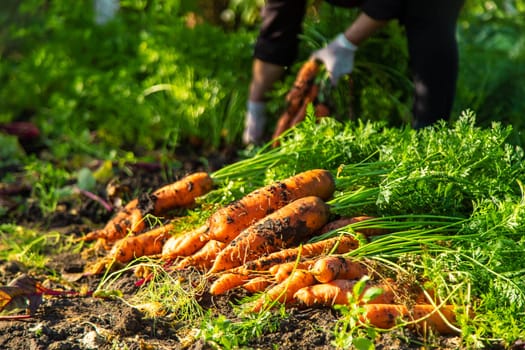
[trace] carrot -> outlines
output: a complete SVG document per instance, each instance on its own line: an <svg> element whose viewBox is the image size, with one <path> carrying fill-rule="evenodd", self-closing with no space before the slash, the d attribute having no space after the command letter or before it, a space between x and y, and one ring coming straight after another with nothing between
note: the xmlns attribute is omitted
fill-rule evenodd
<svg viewBox="0 0 525 350"><path fill-rule="evenodd" d="M282 181L278 181L274 183L254 191L239 200L232 203L212 214L208 222L210 227L208 234L209 238L225 242L230 242L243 230L252 224L296 199L308 196L317 196L324 200L330 199L335 189L335 183L333 177L329 171L320 169L313 169L297 174Z"/></svg>
<svg viewBox="0 0 525 350"><path fill-rule="evenodd" d="M303 240L310 238L312 234L327 222L329 215L329 207L321 198L313 196L298 199L260 220L246 229L223 249L217 257L209 272L217 272L229 269L243 264L260 256L274 252L280 249L299 244Z"/></svg>
<svg viewBox="0 0 525 350"><path fill-rule="evenodd" d="M293 86L286 96L287 107L279 119L271 139L275 141L273 142L272 146L276 147L280 144L277 139L281 134L292 126L298 123L293 121L298 119L298 115L302 115L304 117L307 105L314 100L318 92L318 85L312 90L315 78L319 71L319 63L315 60L307 60L301 67L294 82Z"/></svg>
<svg viewBox="0 0 525 350"><path fill-rule="evenodd" d="M313 103L317 96L319 91L319 85L315 84L313 84L307 92L303 100L303 102L301 106L294 116L290 123L289 127L292 127L303 121L305 119L306 115L307 108L309 104Z"/></svg>
<svg viewBox="0 0 525 350"><path fill-rule="evenodd" d="M307 271L295 269L288 278L272 287L258 298L254 303L251 310L254 312L259 312L266 303L277 302L283 303L294 301L294 294L300 289L315 283L315 280L312 274Z"/></svg>
<svg viewBox="0 0 525 350"><path fill-rule="evenodd" d="M263 276L258 276L253 278L252 278L243 284L242 287L244 289L251 293L255 293L264 291L267 287L271 285L272 283L267 277Z"/></svg>
<svg viewBox="0 0 525 350"><path fill-rule="evenodd" d="M331 111L330 107L326 104L322 103L317 103L315 106L315 116L319 118L324 117L330 116L331 115Z"/></svg>
<svg viewBox="0 0 525 350"><path fill-rule="evenodd" d="M81 240L86 241L101 240L104 244L107 247L114 242L130 233L136 233L141 231L146 227L145 222L143 219L143 214L142 210L139 206L139 199L135 199L131 201L114 216L102 229L93 231L85 235Z"/></svg>
<svg viewBox="0 0 525 350"><path fill-rule="evenodd" d="M313 263L314 265L314 261L310 260L308 261L304 261L298 262L294 261L277 265L272 266L269 270L270 274L274 276L276 281L280 283L290 276L291 273L296 269L308 270Z"/></svg>
<svg viewBox="0 0 525 350"><path fill-rule="evenodd" d="M409 310L405 305L393 304L367 304L363 305L364 310L365 310L361 318L361 322L383 329L390 329L394 327L409 315Z"/></svg>
<svg viewBox="0 0 525 350"><path fill-rule="evenodd" d="M251 277L232 273L225 273L220 276L211 285L209 290L210 294L215 295L219 295L223 294L232 289L242 285Z"/></svg>
<svg viewBox="0 0 525 350"><path fill-rule="evenodd" d="M433 305L427 304L415 304L412 309L412 318L417 321L415 327L420 331L425 331L429 328L443 335L455 334L458 332L452 327L456 322L454 306L450 305L445 305L439 308L439 312Z"/></svg>
<svg viewBox="0 0 525 350"><path fill-rule="evenodd" d="M213 179L205 172L197 172L186 176L179 180L171 184L162 187L154 191L151 196L153 203L153 215L160 215L169 210L177 208L184 208L194 206L196 198L205 194L212 190L213 186Z"/></svg>
<svg viewBox="0 0 525 350"><path fill-rule="evenodd" d="M369 275L370 273L369 269L363 263L346 258L337 256L326 256L318 259L311 269L311 272L315 277L318 282L325 283L335 279L359 279L365 275Z"/></svg>
<svg viewBox="0 0 525 350"><path fill-rule="evenodd" d="M244 274L248 274L254 271L264 271L278 264L295 261L299 256L305 258L327 254L332 252L338 254L343 254L358 247L358 241L350 236L341 236L327 239L313 243L308 243L298 247L293 247L281 250L255 260L249 261L237 268L232 269L232 272Z"/></svg>
<svg viewBox="0 0 525 350"><path fill-rule="evenodd" d="M136 198L131 201L108 222L103 229L90 232L81 239L85 241L89 241L100 239L108 247L117 240L131 233L135 234L141 231L145 228L144 216L149 213L156 215L162 214L166 211L179 207L184 208L192 206L195 202L196 198L211 190L213 186L213 182L210 176L204 172L199 172L187 176L169 185L164 186L154 191L152 195L147 195L140 198Z"/></svg>
<svg viewBox="0 0 525 350"><path fill-rule="evenodd" d="M306 306L323 305L323 306L344 305L348 305L348 293L352 294L354 286L358 280L336 279L329 282L317 284L303 288L297 291L294 296L298 301ZM369 284L363 292L364 293L373 286L383 289L383 293L368 301L369 304L386 304L394 302L395 296L392 280L387 280L378 284Z"/></svg>
<svg viewBox="0 0 525 350"><path fill-rule="evenodd" d="M170 223L135 236L128 236L121 239L114 244L108 255L110 257L121 263L125 263L142 256L148 256L161 253L164 243L170 235L170 231L173 230L174 225Z"/></svg>
<svg viewBox="0 0 525 350"><path fill-rule="evenodd" d="M165 243L162 249L162 254L161 256L162 260L173 260L179 257L185 257L193 254L204 246L207 242L205 234L208 229L207 223L188 232L170 237Z"/></svg>
<svg viewBox="0 0 525 350"><path fill-rule="evenodd" d="M419 331L426 331L430 329L443 335L456 334L456 330L450 326L456 322L454 307L451 305L445 305L437 309L432 305L426 304L415 304L410 311L405 305L391 304L364 304L365 311L362 321L366 322L378 328L387 329L394 327L400 318L411 320L415 329Z"/></svg>
<svg viewBox="0 0 525 350"><path fill-rule="evenodd" d="M339 229L352 224L375 218L371 216L357 216L353 217L343 217L336 220L330 222L321 229L320 234L323 234L334 230ZM361 233L368 237L373 236L380 235L388 233L388 230L384 229L376 228L364 228L357 231Z"/></svg>
<svg viewBox="0 0 525 350"><path fill-rule="evenodd" d="M192 266L202 271L207 269L211 267L215 259L218 254L226 245L226 243L214 240L209 240L205 245L192 255L186 257L175 266L176 269L182 269L187 267Z"/></svg>

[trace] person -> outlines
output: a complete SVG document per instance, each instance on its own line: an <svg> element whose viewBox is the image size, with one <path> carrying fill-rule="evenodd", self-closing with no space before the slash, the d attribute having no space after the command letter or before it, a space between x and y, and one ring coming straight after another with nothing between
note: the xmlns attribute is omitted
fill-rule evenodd
<svg viewBox="0 0 525 350"><path fill-rule="evenodd" d="M342 76L352 72L354 65L354 59L359 46L389 21L396 20L404 27L408 45L409 63L414 89L414 96L412 110L412 127L418 129L432 124L441 119L448 120L452 109L455 94L458 71L458 50L456 36L456 24L465 0L346 0L326 0L334 5L350 7L359 6L359 14L353 22L324 47L312 53L312 56L322 61L330 75L331 81L334 86ZM243 134L242 139L245 144L259 144L264 141L264 130L267 122L266 109L267 94L283 75L287 66L291 65L298 55L299 36L306 11L307 0L268 0L262 10L262 23L255 45L251 79Z"/></svg>

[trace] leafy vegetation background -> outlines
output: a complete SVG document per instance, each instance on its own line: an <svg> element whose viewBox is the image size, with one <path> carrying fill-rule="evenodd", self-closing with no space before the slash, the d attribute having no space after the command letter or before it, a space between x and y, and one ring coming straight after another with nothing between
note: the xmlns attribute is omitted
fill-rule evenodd
<svg viewBox="0 0 525 350"><path fill-rule="evenodd" d="M73 153L105 158L112 156L142 157L154 150L171 151L188 140L197 140L209 148L239 144L247 92L251 71L251 48L257 34L258 16L262 1L220 1L216 2L172 0L157 1L137 0L121 1L117 17L105 25L95 25L93 3L89 1L75 2L32 0L7 0L2 2L0 17L5 24L0 33L0 123L24 120L33 121L42 131L42 141L55 159L69 158ZM525 76L525 56L522 15L525 7L523 1L467 1L458 30L461 53L461 69L454 116L468 108L475 111L481 124L499 121L513 125L516 133L512 140L522 144L525 87L519 78ZM395 22L363 45L357 61L351 98L353 119L385 120L394 126L409 121L411 85L407 72L407 58L402 30ZM349 22L358 12L334 8L321 2L313 2L309 8L300 60L308 57L311 50L322 45ZM274 116L278 115L295 68L291 67L289 76L275 92L271 107ZM3 158L24 157L11 139L2 134ZM348 90L342 90L341 100L348 99Z"/></svg>

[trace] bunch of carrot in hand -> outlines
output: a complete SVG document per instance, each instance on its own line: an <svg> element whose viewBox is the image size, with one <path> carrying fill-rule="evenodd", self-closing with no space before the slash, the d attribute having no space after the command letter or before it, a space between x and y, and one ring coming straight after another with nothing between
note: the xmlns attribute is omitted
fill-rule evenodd
<svg viewBox="0 0 525 350"><path fill-rule="evenodd" d="M392 328L398 319L421 318L436 330L443 333L453 332L454 312L449 305L436 306L434 300L416 299L412 308L396 303L398 286L390 279L382 278L367 261L357 261L343 255L359 246L359 241L353 236L344 234L334 237L311 242L312 238L357 221L369 219L365 216L331 220L330 206L326 203L335 193L335 180L328 170L312 169L260 188L214 212L203 225L182 234L172 235L173 222L144 232L144 214L160 215L176 208L194 207L196 199L213 189L213 179L206 173L195 173L155 191L151 195L133 200L110 220L104 228L87 234L85 240L97 240L110 251L101 263L89 269L88 273L100 273L110 261L126 263L141 256L158 255L173 271L192 268L200 271L210 282L209 292L213 295L222 295L235 288L242 288L251 293L260 293L250 309L256 313L277 303L292 303L306 307L345 304L357 281L365 276L370 279L369 284L381 289L382 293L371 300L361 301L366 311L363 319L380 328ZM365 236L387 233L376 229L360 232Z"/></svg>

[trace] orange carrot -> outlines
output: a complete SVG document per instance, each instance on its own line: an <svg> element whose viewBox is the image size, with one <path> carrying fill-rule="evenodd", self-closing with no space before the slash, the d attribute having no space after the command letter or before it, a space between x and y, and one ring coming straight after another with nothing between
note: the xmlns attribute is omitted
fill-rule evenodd
<svg viewBox="0 0 525 350"><path fill-rule="evenodd" d="M311 269L311 273L315 276L316 280L322 283L328 282L335 279L358 279L366 275L370 275L371 272L367 266L360 262L347 258L336 256L328 256L318 259Z"/></svg>
<svg viewBox="0 0 525 350"><path fill-rule="evenodd" d="M209 292L213 295L219 295L223 294L232 289L242 285L251 277L232 273L226 273L219 276L219 278L214 281L210 287Z"/></svg>
<svg viewBox="0 0 525 350"><path fill-rule="evenodd" d="M107 248L114 242L130 233L136 233L141 231L146 227L143 217L143 212L139 205L139 199L135 199L131 201L114 216L102 229L93 231L80 238L84 241L101 240Z"/></svg>
<svg viewBox="0 0 525 350"><path fill-rule="evenodd" d="M162 187L154 191L151 196L153 203L153 215L160 215L169 210L177 208L184 208L194 206L196 198L205 194L212 190L213 186L213 181L207 172L197 172L186 176L179 180L171 184Z"/></svg>
<svg viewBox="0 0 525 350"><path fill-rule="evenodd" d="M170 237L165 243L162 249L162 253L161 258L164 260L173 260L179 257L185 257L193 254L204 246L207 242L205 234L208 229L207 223L188 232Z"/></svg>
<svg viewBox="0 0 525 350"><path fill-rule="evenodd" d="M287 109L291 115L296 115L299 109L303 104L303 100L308 93L319 71L320 66L318 61L314 60L308 60L303 64L298 72L295 80L293 86L286 96L286 100L288 103L288 107Z"/></svg>
<svg viewBox="0 0 525 350"><path fill-rule="evenodd" d="M291 273L296 269L308 270L315 262L312 260L303 261L297 262L293 261L277 265L275 265L269 269L270 274L274 276L276 281L280 283L290 276Z"/></svg>
<svg viewBox="0 0 525 350"><path fill-rule="evenodd" d="M284 303L294 301L293 295L300 289L315 283L315 280L312 274L304 270L299 270L295 269L289 277L282 282L272 287L258 298L254 303L251 310L254 312L259 312L267 303L276 302Z"/></svg>
<svg viewBox="0 0 525 350"><path fill-rule="evenodd" d="M135 236L128 236L121 239L114 244L108 255L110 257L121 263L126 263L136 258L143 256L148 256L161 253L165 241L170 237L170 233L173 229L174 225L170 223Z"/></svg>
<svg viewBox="0 0 525 350"><path fill-rule="evenodd" d="M308 105L314 102L318 94L319 90L319 85L315 84L313 84L307 92L303 100L303 102L301 106L294 116L290 123L289 127L292 127L303 121L305 118Z"/></svg>
<svg viewBox="0 0 525 350"><path fill-rule="evenodd" d="M307 258L331 253L342 254L352 250L358 247L358 241L350 236L341 236L327 239L313 243L308 243L298 247L293 247L281 250L248 262L237 268L232 269L232 272L243 274L248 274L254 271L263 271L267 270L273 266L283 263L295 261L298 257Z"/></svg>
<svg viewBox="0 0 525 350"><path fill-rule="evenodd" d="M184 208L192 206L195 202L196 198L211 190L213 186L213 182L210 176L204 172L199 172L187 176L169 185L164 186L154 191L152 195L148 195L140 198L133 199L107 223L103 229L92 231L82 238L83 241L102 240L106 247L109 247L112 243L129 234L135 234L141 231L145 228L144 216L149 213L156 215L163 214L165 211L177 208Z"/></svg>
<svg viewBox="0 0 525 350"><path fill-rule="evenodd" d="M336 279L329 282L317 284L303 288L297 291L294 296L298 301L306 306L323 305L323 306L342 305L348 304L348 293L352 294L354 286L358 280ZM363 292L363 295L371 286L381 288L383 292L367 302L371 304L386 304L393 303L395 298L393 283L391 280L386 280L378 284L369 283Z"/></svg>
<svg viewBox="0 0 525 350"><path fill-rule="evenodd" d="M177 269L182 269L191 266L195 267L199 270L203 271L211 267L215 259L218 254L226 245L226 243L214 240L209 240L203 247L193 254L186 257L178 263L175 267Z"/></svg>
<svg viewBox="0 0 525 350"><path fill-rule="evenodd" d="M384 329L389 329L395 326L402 317L406 321L414 322L412 326L418 331L425 332L430 329L443 335L456 334L456 330L449 326L449 324L453 325L456 321L454 307L451 305L445 305L437 309L432 305L426 304L415 304L410 311L405 305L389 304L364 304L365 311L362 321L367 322L376 327Z"/></svg>
<svg viewBox="0 0 525 350"><path fill-rule="evenodd" d="M210 239L214 239L224 242L230 242L243 230L257 221L297 199L308 196L317 196L324 200L328 199L332 196L335 189L335 183L333 177L329 171L320 169L316 169L303 172L282 181L278 181L272 184L254 191L237 201L236 201L212 214L209 220L210 229L208 233Z"/></svg>
<svg viewBox="0 0 525 350"><path fill-rule="evenodd" d="M393 304L366 304L362 306L365 310L365 311L361 319L362 322L383 329L390 329L394 327L401 322L409 315L409 310L405 305Z"/></svg>
<svg viewBox="0 0 525 350"><path fill-rule="evenodd" d="M271 285L272 283L267 277L263 276L258 276L253 278L252 278L243 284L242 287L246 290L251 293L255 293L264 291L267 287Z"/></svg>
<svg viewBox="0 0 525 350"><path fill-rule="evenodd" d="M455 310L453 305L445 305L439 308L439 313L433 305L427 304L415 304L412 309L412 319L417 320L416 325L417 330L425 332L429 328L443 335L455 334L458 332L449 325L453 326L456 322Z"/></svg>
<svg viewBox="0 0 525 350"><path fill-rule="evenodd" d="M246 229L219 253L210 272L220 272L244 264L245 262L290 246L296 245L309 238L317 230L327 222L329 215L329 207L321 198L313 196L298 199L267 216Z"/></svg>

